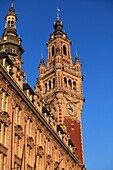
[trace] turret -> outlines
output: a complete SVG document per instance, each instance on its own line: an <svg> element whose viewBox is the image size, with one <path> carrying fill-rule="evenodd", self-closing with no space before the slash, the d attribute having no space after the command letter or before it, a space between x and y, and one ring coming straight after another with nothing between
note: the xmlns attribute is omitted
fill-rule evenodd
<svg viewBox="0 0 113 170"><path fill-rule="evenodd" d="M74 65L75 70L77 73L81 73L81 68L82 66L79 60L78 53L76 50L76 55Z"/></svg>
<svg viewBox="0 0 113 170"><path fill-rule="evenodd" d="M11 4L11 5L5 18L5 26L4 31L0 40L0 51L1 53L4 52L8 58L12 61L12 66L11 64L10 70L9 70L12 76L21 88L23 88L23 79L25 75L24 71L22 69L22 65L23 61L21 55L23 54L24 50L22 46L21 45L21 41L22 41L20 37L19 37L17 33L16 26L17 17L15 13L14 4L13 0Z"/></svg>

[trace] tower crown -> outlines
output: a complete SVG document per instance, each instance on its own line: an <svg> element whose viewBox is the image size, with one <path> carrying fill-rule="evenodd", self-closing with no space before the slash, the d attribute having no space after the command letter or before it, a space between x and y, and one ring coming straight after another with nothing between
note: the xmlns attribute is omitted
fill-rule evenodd
<svg viewBox="0 0 113 170"><path fill-rule="evenodd" d="M15 10L13 6L13 3L11 3L11 7L9 8L8 13L5 18L6 22L5 24L5 28L9 29L10 30L15 29L16 32L16 24L17 18L15 12Z"/></svg>
<svg viewBox="0 0 113 170"><path fill-rule="evenodd" d="M63 23L59 20L55 22L54 23L54 27L55 31L62 31L63 25Z"/></svg>

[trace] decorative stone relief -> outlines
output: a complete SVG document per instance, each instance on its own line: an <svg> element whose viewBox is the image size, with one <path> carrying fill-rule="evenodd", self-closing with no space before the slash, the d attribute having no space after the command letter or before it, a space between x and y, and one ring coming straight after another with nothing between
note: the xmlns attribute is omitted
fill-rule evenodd
<svg viewBox="0 0 113 170"><path fill-rule="evenodd" d="M46 156L46 161L47 165L50 165L52 162L52 158L50 154Z"/></svg>
<svg viewBox="0 0 113 170"><path fill-rule="evenodd" d="M24 137L23 129L21 125L17 125L16 127L15 125L15 135L18 136L19 139L22 139L23 135Z"/></svg>
<svg viewBox="0 0 113 170"><path fill-rule="evenodd" d="M9 114L7 112L0 110L0 121L6 125L4 126L7 126L8 127L11 123Z"/></svg>
<svg viewBox="0 0 113 170"><path fill-rule="evenodd" d="M44 150L42 146L39 146L37 149L37 154L41 159L44 154Z"/></svg>
<svg viewBox="0 0 113 170"><path fill-rule="evenodd" d="M29 149L33 149L33 148L35 144L34 143L34 139L32 137L28 137L27 140L27 146L31 148Z"/></svg>

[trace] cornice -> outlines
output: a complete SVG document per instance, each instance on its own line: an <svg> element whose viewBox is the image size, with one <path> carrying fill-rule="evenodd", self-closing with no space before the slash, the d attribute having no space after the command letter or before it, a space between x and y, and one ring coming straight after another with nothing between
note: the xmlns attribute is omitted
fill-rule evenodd
<svg viewBox="0 0 113 170"><path fill-rule="evenodd" d="M63 70L64 74L65 72L71 74L73 76L75 76L79 78L82 78L82 73L76 73L76 71L65 66L64 65Z"/></svg>

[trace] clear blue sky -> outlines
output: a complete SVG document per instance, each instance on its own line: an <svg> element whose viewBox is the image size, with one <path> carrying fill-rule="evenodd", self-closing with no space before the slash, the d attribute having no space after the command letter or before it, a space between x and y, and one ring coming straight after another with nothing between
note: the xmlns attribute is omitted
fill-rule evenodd
<svg viewBox="0 0 113 170"><path fill-rule="evenodd" d="M24 62L23 67L28 77L29 83L32 88L35 83L38 76L38 72L37 68L39 64L41 50L43 50L45 60L47 56L47 51L46 42L48 41L49 37L53 30L53 23L56 18L56 8L59 7L61 11L60 15L64 25L64 29L69 37L72 41L72 45L71 50L74 59L75 56L75 50L77 47L80 60L83 66L83 70L84 78L83 85L84 97L86 98L86 102L84 103L82 119L83 123L83 134L84 148L85 164L88 170L113 170L113 0L36 0L32 1L28 0L15 0L15 7L18 19L17 28L18 33L23 40L22 44L25 50L23 57ZM4 18L6 14L10 4L10 0L0 0L0 35L2 35L4 27Z"/></svg>

